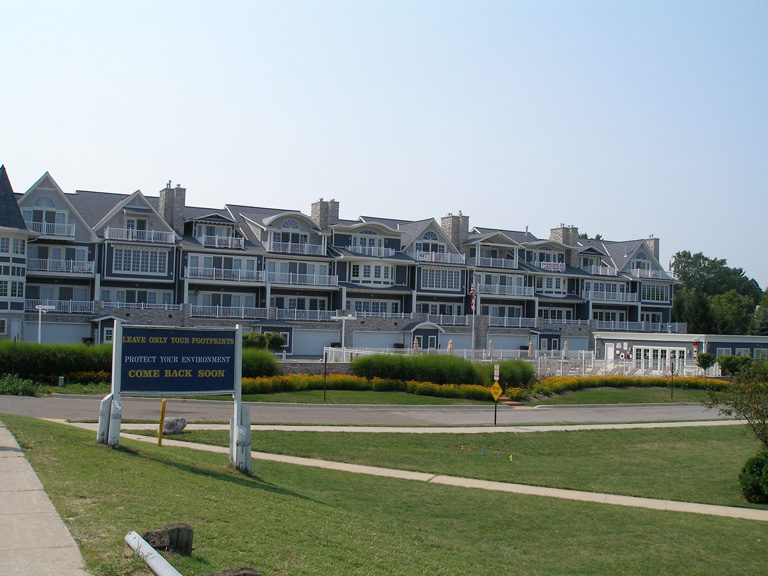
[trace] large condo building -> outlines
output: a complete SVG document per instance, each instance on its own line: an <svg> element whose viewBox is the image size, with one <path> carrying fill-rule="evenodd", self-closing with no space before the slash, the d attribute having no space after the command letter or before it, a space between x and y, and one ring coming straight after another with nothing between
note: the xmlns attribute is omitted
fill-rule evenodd
<svg viewBox="0 0 768 576"><path fill-rule="evenodd" d="M464 213L417 221L367 216L341 220L339 201L318 199L307 214L295 209L233 205L211 208L186 206L186 189L169 183L155 196L84 191L64 192L47 172L23 194L14 194L4 167L0 169L0 338L49 342L109 342L115 318L131 324L185 326L240 323L246 331L283 333L287 340L286 354L319 357L325 347L346 338L346 345L358 348L410 347L415 340L419 348L472 348L523 349L534 343L538 350L558 350L567 338L571 349L590 349L594 331L684 332L684 327L669 323L675 279L659 263L659 238L615 241L583 239L574 226L557 226L543 239L530 232L474 226Z"/></svg>

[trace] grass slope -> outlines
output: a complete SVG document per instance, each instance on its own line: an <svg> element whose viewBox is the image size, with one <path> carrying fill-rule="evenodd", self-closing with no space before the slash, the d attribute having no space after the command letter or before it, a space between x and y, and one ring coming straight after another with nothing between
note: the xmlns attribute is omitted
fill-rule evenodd
<svg viewBox="0 0 768 576"><path fill-rule="evenodd" d="M764 574L768 526L764 523L485 492L266 463L258 464L258 477L246 478L230 471L223 456L124 441L124 448L115 451L95 444L92 433L22 417L2 415L3 422L15 434L57 508L80 545L94 575L130 575L136 566L123 555L123 535L130 530L143 531L173 521L186 521L195 528L195 547L191 558L169 557L182 574L192 576L232 566L250 565L266 575L491 575L681 575Z"/></svg>

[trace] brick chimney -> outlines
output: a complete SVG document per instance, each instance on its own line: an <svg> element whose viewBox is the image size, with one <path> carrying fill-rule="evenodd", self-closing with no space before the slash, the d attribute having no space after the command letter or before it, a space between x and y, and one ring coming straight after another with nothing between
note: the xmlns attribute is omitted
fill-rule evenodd
<svg viewBox="0 0 768 576"><path fill-rule="evenodd" d="M169 180L168 181L166 187L159 192L159 211L164 220L179 234L183 234L184 230L184 219L185 199L186 189L177 184L174 188Z"/></svg>
<svg viewBox="0 0 768 576"><path fill-rule="evenodd" d="M458 250L463 251L463 244L467 239L469 232L469 216L464 216L460 210L458 215L449 213L441 219L441 227L450 240Z"/></svg>
<svg viewBox="0 0 768 576"><path fill-rule="evenodd" d="M339 202L334 199L327 201L326 202L322 197L311 205L311 218L322 230L327 231L331 225L338 223L339 219Z"/></svg>
<svg viewBox="0 0 768 576"><path fill-rule="evenodd" d="M645 240L645 244L648 249L655 257L658 260L660 256L660 240L652 235L647 239Z"/></svg>
<svg viewBox="0 0 768 576"><path fill-rule="evenodd" d="M550 231L550 240L557 241L569 246L573 246L577 245L579 232L577 227L571 225L567 226L561 223L559 227L553 228Z"/></svg>

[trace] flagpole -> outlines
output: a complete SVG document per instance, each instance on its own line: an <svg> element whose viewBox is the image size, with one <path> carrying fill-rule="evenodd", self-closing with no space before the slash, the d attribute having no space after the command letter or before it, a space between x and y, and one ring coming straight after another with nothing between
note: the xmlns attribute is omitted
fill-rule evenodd
<svg viewBox="0 0 768 576"><path fill-rule="evenodd" d="M472 347L472 359L476 358L475 357L475 346L476 342L475 333L476 300L476 293L474 281L474 273L473 271L470 292L470 306L472 314L472 325L471 329L472 333L471 337Z"/></svg>

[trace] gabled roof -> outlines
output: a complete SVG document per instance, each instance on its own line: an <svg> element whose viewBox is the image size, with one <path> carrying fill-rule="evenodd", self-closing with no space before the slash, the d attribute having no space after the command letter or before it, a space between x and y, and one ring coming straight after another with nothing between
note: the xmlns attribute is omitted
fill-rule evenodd
<svg viewBox="0 0 768 576"><path fill-rule="evenodd" d="M521 244L528 242L531 242L539 240L535 235L527 231L520 231L500 229L479 227L474 227L471 233L480 234L484 234L497 232L502 233L511 239Z"/></svg>
<svg viewBox="0 0 768 576"><path fill-rule="evenodd" d="M129 195L119 202L98 222L92 227L98 234L98 230L107 225L121 210L128 209L138 209L146 211L153 214L166 229L166 231L175 233L171 226L163 219L157 211L142 193L138 190ZM134 200L138 200L144 206L132 206L131 204Z"/></svg>
<svg viewBox="0 0 768 576"><path fill-rule="evenodd" d="M97 236L93 231L90 225L75 207L70 198L74 195L64 193L58 184L53 178L47 170L24 194L18 201L20 205L24 204L28 195L42 188L43 184L47 184L46 189L53 189L64 203L69 209L70 213L88 233L92 242L97 240Z"/></svg>
<svg viewBox="0 0 768 576"><path fill-rule="evenodd" d="M98 223L119 203L129 196L127 194L77 190L74 194L69 194L68 198L77 211L85 220L91 228L95 228Z"/></svg>
<svg viewBox="0 0 768 576"><path fill-rule="evenodd" d="M219 222L232 224L236 222L233 217L225 209L219 209L199 207L191 207L187 206L184 211L184 218L185 222L192 221L198 221L202 220Z"/></svg>
<svg viewBox="0 0 768 576"><path fill-rule="evenodd" d="M480 233L470 234L465 241L465 244L476 244L484 242L487 243L492 243L498 245L508 245L512 247L521 245L520 243L509 236L504 232L496 230Z"/></svg>
<svg viewBox="0 0 768 576"><path fill-rule="evenodd" d="M4 165L0 165L0 227L28 232L30 234L23 218Z"/></svg>

